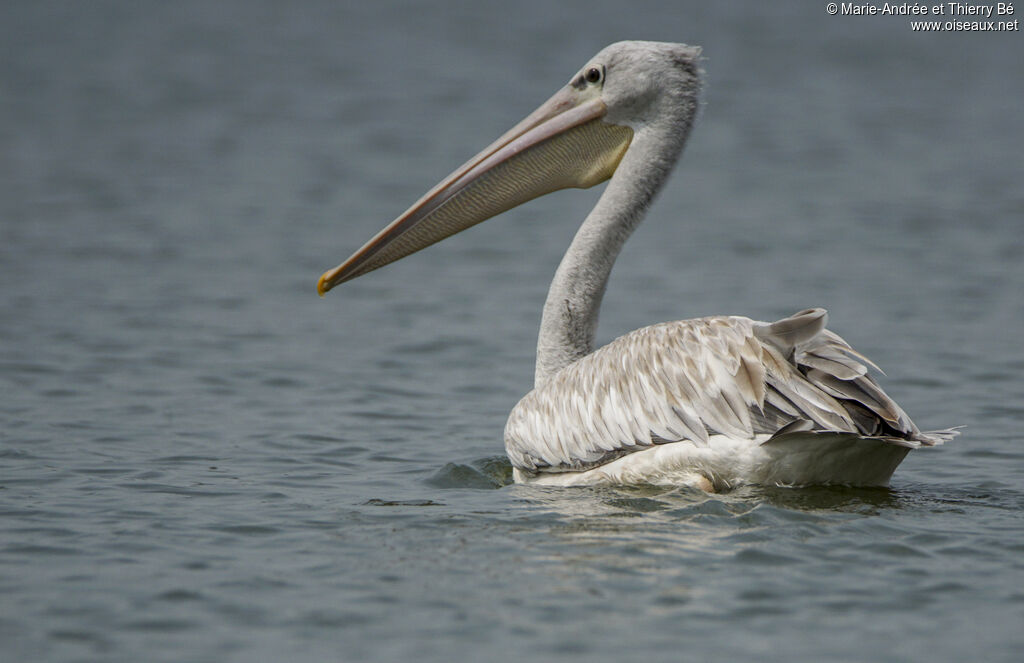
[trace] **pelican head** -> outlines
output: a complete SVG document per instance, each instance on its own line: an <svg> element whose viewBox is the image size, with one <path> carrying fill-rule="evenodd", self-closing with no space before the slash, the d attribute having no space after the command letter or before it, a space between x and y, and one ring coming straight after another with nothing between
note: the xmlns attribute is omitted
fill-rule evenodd
<svg viewBox="0 0 1024 663"><path fill-rule="evenodd" d="M699 84L698 62L701 49L679 44L625 40L608 46L587 62L553 97L437 185L340 265L322 274L317 287L321 295L336 286L392 262L539 196L566 188L588 188L611 178L630 147L649 127L680 122L678 146L666 158L674 164L694 112Z"/></svg>

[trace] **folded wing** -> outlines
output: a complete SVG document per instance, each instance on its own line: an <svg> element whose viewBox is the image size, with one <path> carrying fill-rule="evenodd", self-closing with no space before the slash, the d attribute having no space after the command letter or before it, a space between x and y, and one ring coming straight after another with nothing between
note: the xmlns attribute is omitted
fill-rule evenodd
<svg viewBox="0 0 1024 663"><path fill-rule="evenodd" d="M724 316L663 323L633 331L572 364L524 397L512 412L505 430L506 451L516 467L528 471L575 471L588 469L652 445L688 440L697 445L707 444L710 435L724 435L737 439L765 439L766 445L792 434L819 431L852 433L910 447L939 444L956 433L949 431L922 433L867 372L874 364L825 327L828 315L824 309L809 309L772 323L756 322L744 317Z"/></svg>

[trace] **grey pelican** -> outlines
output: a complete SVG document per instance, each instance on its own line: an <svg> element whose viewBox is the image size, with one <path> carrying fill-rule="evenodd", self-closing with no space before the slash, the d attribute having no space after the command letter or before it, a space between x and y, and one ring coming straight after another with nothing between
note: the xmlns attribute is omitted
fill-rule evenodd
<svg viewBox="0 0 1024 663"><path fill-rule="evenodd" d="M885 485L910 449L940 444L958 434L954 429L922 433L867 372L875 365L828 329L825 309L808 309L769 324L733 315L661 323L631 332L596 350L594 340L600 304L616 257L677 162L696 115L701 85L700 48L670 43L627 41L607 46L579 70L562 89L521 122L434 187L339 266L323 274L317 287L320 294L532 199L565 187L587 188L610 179L600 199L580 227L557 270L544 306L538 342L534 387L512 410L503 436L516 481L561 485L620 483L684 484L712 491L744 484L783 485L837 484L867 486Z"/></svg>

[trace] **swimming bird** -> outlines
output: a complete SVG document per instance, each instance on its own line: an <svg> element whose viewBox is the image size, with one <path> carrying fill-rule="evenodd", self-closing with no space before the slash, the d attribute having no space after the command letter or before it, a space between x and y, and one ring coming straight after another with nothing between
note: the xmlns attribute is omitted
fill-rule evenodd
<svg viewBox="0 0 1024 663"><path fill-rule="evenodd" d="M586 188L608 180L605 190L579 229L557 269L543 309L537 352L534 387L512 410L504 432L505 447L517 482L564 485L638 483L683 484L714 492L745 484L784 485L839 484L865 486L885 485L910 449L940 444L958 434L954 429L922 433L867 371L876 366L826 327L827 311L813 307L769 324L734 315L660 323L633 331L596 350L594 343L600 305L615 258L664 184L681 153L697 113L701 88L700 47L669 43L626 41L609 45L585 64L555 96L437 185L340 265L322 275L317 286L320 294L541 195L569 187Z"/></svg>

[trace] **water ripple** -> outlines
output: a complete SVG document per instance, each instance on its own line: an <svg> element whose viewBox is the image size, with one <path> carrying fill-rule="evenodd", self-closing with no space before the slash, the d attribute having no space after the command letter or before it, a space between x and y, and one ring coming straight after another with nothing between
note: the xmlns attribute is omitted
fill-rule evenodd
<svg viewBox="0 0 1024 663"><path fill-rule="evenodd" d="M963 34L909 44L899 21L841 21L785 3L632 3L629 10L600 0L553 3L344 3L182 2L99 12L85 3L8 3L0 29L8 57L0 72L0 146L0 636L4 660L218 661L743 660L1016 661L1024 649L1024 461L1020 331L1024 326L1018 110L1022 105L1020 41ZM531 385L540 306L561 252L599 192L570 192L542 199L318 299L315 277L423 193L426 181L454 167L556 86L611 32L703 41L710 57L707 105L678 173L624 252L605 296L599 342L655 320L734 311L767 320L819 302L829 306L834 328L890 371L884 384L923 428L968 424L957 442L908 456L888 489L746 487L722 494L655 486L572 489L513 485L500 434L508 412Z"/></svg>

